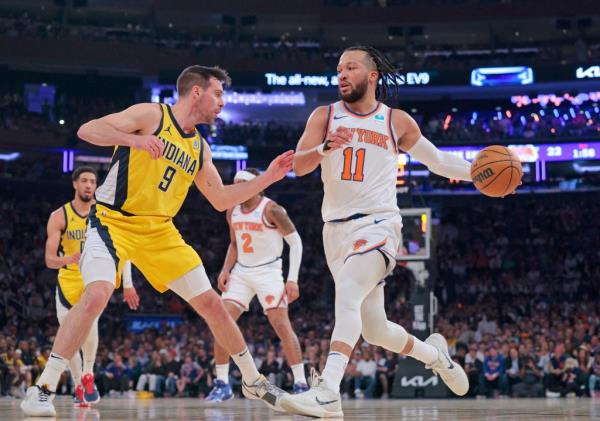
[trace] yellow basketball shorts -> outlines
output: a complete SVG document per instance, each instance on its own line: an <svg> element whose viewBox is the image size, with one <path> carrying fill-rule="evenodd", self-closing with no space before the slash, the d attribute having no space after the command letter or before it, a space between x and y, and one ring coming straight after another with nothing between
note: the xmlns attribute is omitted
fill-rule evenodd
<svg viewBox="0 0 600 421"><path fill-rule="evenodd" d="M115 279L115 287L119 288L124 262L130 260L137 267L156 290L163 292L169 289L168 285L203 263L196 251L184 241L181 235L169 217L145 216L129 216L97 203L91 210L85 244L80 264L85 285L98 280L108 281Z"/></svg>
<svg viewBox="0 0 600 421"><path fill-rule="evenodd" d="M57 296L64 307L69 309L79 301L84 289L84 283L80 270L61 268L58 273Z"/></svg>

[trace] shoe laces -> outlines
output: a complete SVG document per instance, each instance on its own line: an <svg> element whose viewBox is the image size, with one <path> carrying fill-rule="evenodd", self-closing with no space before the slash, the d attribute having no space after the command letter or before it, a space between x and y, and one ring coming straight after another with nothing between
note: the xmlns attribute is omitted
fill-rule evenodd
<svg viewBox="0 0 600 421"><path fill-rule="evenodd" d="M440 357L434 362L430 364L426 364L426 369L432 369L433 373L446 379L451 379L457 376L458 374L457 370L449 369L444 365L445 361L441 359L441 354ZM456 361L452 363L457 364Z"/></svg>
<svg viewBox="0 0 600 421"><path fill-rule="evenodd" d="M283 393L281 389L276 386L272 384L265 378L264 378L252 386L255 386L259 396L263 396L268 393L269 393L279 398Z"/></svg>
<svg viewBox="0 0 600 421"><path fill-rule="evenodd" d="M38 388L38 400L45 403L48 402L52 393L45 384L40 386L38 385L35 386Z"/></svg>
<svg viewBox="0 0 600 421"><path fill-rule="evenodd" d="M311 388L322 388L324 385L324 381L323 379L318 372L313 366L310 371L310 382L309 384Z"/></svg>

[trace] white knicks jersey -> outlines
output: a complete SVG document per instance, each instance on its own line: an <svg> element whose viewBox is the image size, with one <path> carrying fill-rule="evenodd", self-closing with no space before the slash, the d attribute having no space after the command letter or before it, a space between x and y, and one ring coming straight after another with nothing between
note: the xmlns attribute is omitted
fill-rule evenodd
<svg viewBox="0 0 600 421"><path fill-rule="evenodd" d="M391 109L381 102L372 113L364 115L357 114L348 109L342 100L329 106L329 115L327 132L334 131L341 126L348 128L354 133L350 144L325 156L321 162L321 175L324 186L324 197L322 207L323 221L329 221L347 218L355 214L369 214L394 211L399 212L396 195L398 153L396 139L391 122Z"/></svg>
<svg viewBox="0 0 600 421"><path fill-rule="evenodd" d="M274 262L281 258L283 247L283 237L276 227L268 224L265 213L265 209L271 200L264 196L256 208L248 212L243 211L241 205L234 206L231 216L231 226L235 234L237 249L237 262L243 266L248 267L255 267Z"/></svg>

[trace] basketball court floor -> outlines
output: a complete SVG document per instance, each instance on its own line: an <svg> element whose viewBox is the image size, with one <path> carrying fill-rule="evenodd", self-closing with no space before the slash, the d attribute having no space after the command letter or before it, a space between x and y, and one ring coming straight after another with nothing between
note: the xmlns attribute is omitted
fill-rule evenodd
<svg viewBox="0 0 600 421"><path fill-rule="evenodd" d="M358 400L344 401L345 420L411 420L415 421L472 420L534 421L549 420L600 420L600 399L578 398L558 399L444 400ZM95 421L100 420L198 420L215 421L256 420L261 421L274 420L283 421L287 420L302 421L310 418L273 412L260 402L238 399L221 404L211 404L192 399L155 399L145 400L108 398L92 409L84 409L74 408L71 400L65 397L58 397L55 401L59 420ZM19 407L20 400L0 399L0 420L20 420L24 417ZM53 418L25 418L28 420L49 420Z"/></svg>

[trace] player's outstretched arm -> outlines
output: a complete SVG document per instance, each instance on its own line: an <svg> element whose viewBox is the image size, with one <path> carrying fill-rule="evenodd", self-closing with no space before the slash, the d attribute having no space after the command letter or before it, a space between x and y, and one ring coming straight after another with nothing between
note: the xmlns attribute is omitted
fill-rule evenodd
<svg viewBox="0 0 600 421"><path fill-rule="evenodd" d="M294 151L288 151L280 155L273 160L265 172L259 176L247 182L238 184L224 185L218 171L212 161L212 156L209 146L205 144L205 151L202 169L197 174L194 181L197 187L215 209L222 212L247 200L264 190L272 184L280 180L291 170L294 155Z"/></svg>
<svg viewBox="0 0 600 421"><path fill-rule="evenodd" d="M472 182L470 172L470 162L450 153L441 151L434 146L430 141L423 136L417 124L412 117L403 111L399 110L394 110L392 117L394 128L400 140L399 147L427 167L431 172L450 179L455 179Z"/></svg>
<svg viewBox="0 0 600 421"><path fill-rule="evenodd" d="M45 248L45 262L47 267L51 269L57 269L66 265L79 262L80 253L76 253L70 256L58 256L58 249L61 236L66 227L66 222L62 208L59 208L50 215L47 225L47 238Z"/></svg>
<svg viewBox="0 0 600 421"><path fill-rule="evenodd" d="M309 118L305 129L298 143L294 160L294 172L299 176L305 175L315 170L321 162L324 156L340 148L351 139L351 135L348 129L340 128L333 132L327 132L328 119L329 117L328 107L324 106L320 106L313 111Z"/></svg>
<svg viewBox="0 0 600 421"><path fill-rule="evenodd" d="M143 103L134 105L123 111L89 121L80 127L76 135L82 139L97 146L126 146L147 151L153 159L158 159L163 154L164 144L157 137L152 134L157 128L162 116L159 104Z"/></svg>

